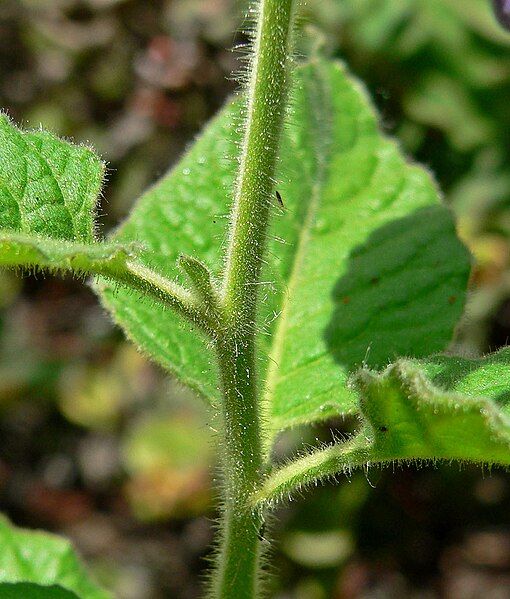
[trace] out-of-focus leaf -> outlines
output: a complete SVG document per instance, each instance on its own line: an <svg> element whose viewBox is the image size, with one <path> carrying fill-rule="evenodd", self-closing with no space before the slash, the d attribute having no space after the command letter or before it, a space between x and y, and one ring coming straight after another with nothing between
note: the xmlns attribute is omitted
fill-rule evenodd
<svg viewBox="0 0 510 599"><path fill-rule="evenodd" d="M9 523L5 518L0 518L0 582L13 584L12 592L19 592L18 583L30 583L34 586L25 587L33 594L25 594L26 599L39 598L64 599L68 597L76 597L80 599L111 599L111 595L94 584L77 557L69 541L46 533L18 528ZM54 589L55 586L61 587L62 590ZM22 597L18 594L12 597ZM36 587L48 587L39 589Z"/></svg>
<svg viewBox="0 0 510 599"><path fill-rule="evenodd" d="M0 585L0 596L3 599L79 599L77 594L57 586L42 586L30 583L4 583Z"/></svg>
<svg viewBox="0 0 510 599"><path fill-rule="evenodd" d="M211 484L209 472L212 461L212 449L210 436L201 418L197 418L193 413L183 415L164 416L154 415L146 418L131 428L123 443L123 453L125 467L131 477L127 485L127 494L134 511L139 518L147 520L195 515L203 512L209 506L211 497Z"/></svg>
<svg viewBox="0 0 510 599"><path fill-rule="evenodd" d="M341 3L334 0L312 0L308 5L309 17L329 33L328 43L341 45L341 54L348 57L371 83L385 88L383 94L395 96L392 101L401 101L403 110L409 120L443 131L452 145L462 152L473 151L495 141L503 114L504 101L500 94L510 82L510 37L496 22L488 0L367 0L347 0ZM441 101L445 104L443 113L437 108ZM374 72L374 62L378 63L379 69ZM453 94L446 95L448 86Z"/></svg>
<svg viewBox="0 0 510 599"><path fill-rule="evenodd" d="M321 531L323 532L309 531L292 531L285 536L283 543L283 551L293 560L297 563L307 568L328 568L337 567L347 559L353 553L353 542L349 533L344 530Z"/></svg>

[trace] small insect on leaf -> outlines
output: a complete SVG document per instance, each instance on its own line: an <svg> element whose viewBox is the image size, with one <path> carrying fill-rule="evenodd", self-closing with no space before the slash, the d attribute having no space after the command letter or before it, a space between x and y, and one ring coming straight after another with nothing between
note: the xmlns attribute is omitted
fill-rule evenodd
<svg viewBox="0 0 510 599"><path fill-rule="evenodd" d="M276 190L275 192L278 202L282 208L285 208L282 198L280 193Z"/></svg>
<svg viewBox="0 0 510 599"><path fill-rule="evenodd" d="M266 541L265 537L264 537L266 529L266 524L267 523L263 522L257 534L259 541L263 542Z"/></svg>
<svg viewBox="0 0 510 599"><path fill-rule="evenodd" d="M494 11L499 22L504 28L510 31L510 0L492 0Z"/></svg>

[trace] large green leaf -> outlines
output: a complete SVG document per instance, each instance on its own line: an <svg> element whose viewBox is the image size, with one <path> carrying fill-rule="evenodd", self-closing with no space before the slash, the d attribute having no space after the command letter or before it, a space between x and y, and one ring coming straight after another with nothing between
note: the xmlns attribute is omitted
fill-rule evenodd
<svg viewBox="0 0 510 599"><path fill-rule="evenodd" d="M440 203L437 190L427 171L407 163L396 144L381 134L374 111L361 86L350 78L340 64L319 60L297 69L289 119L282 145L278 187L285 205L284 211L275 203L267 267L263 277L260 345L264 359L261 365L266 382L265 397L274 430L356 409L355 394L344 386L349 372L364 362L378 367L401 355L420 357L445 348L463 308L469 265L468 254L457 239L449 213ZM208 127L181 162L140 200L126 224L118 231L116 238L123 241L143 240L147 248L141 259L166 277L179 277L176 261L181 252L199 257L218 275L221 271L228 212L237 163L240 108L236 103L227 107ZM143 349L204 396L214 399L217 393L217 380L207 346L173 315L146 301L106 286L102 292L106 304L129 334Z"/></svg>
<svg viewBox="0 0 510 599"><path fill-rule="evenodd" d="M286 192L302 213L294 224L294 231L280 235L289 241L287 254L280 264L282 298L278 301L283 312L277 323L271 345L267 387L275 429L321 417L355 410L355 396L344 386L349 372L364 363L378 368L399 356L424 356L443 349L451 339L453 328L462 311L469 268L468 254L458 240L448 210L441 205L435 184L424 169L408 163L396 144L381 133L374 111L362 88L348 77L339 65L322 62L303 70L294 105L294 119L301 124L300 136L288 136L284 145Z"/></svg>
<svg viewBox="0 0 510 599"><path fill-rule="evenodd" d="M81 599L108 599L112 596L101 589L92 582L69 542L59 537L38 531L32 531L14 527L4 518L0 518L0 596L25 597L29 599L41 597L55 599L77 597ZM26 594L21 596L21 590L25 590Z"/></svg>
<svg viewBox="0 0 510 599"><path fill-rule="evenodd" d="M94 235L94 216L96 204L103 180L104 164L89 148L68 143L45 131L23 131L14 126L5 115L0 114L0 230L12 231L85 243L93 242Z"/></svg>
<svg viewBox="0 0 510 599"><path fill-rule="evenodd" d="M24 131L16 127L5 114L0 114L0 266L81 272L88 272L92 269L119 271L123 271L125 262L131 255L134 248L94 243L94 222L96 206L104 175L104 164L91 149L69 143L45 131Z"/></svg>
<svg viewBox="0 0 510 599"><path fill-rule="evenodd" d="M119 229L114 239L118 241L142 241L146 250L138 256L143 263L169 279L178 279L183 275L177 264L178 257L184 253L199 258L217 274L221 269L229 201L236 170L239 137L238 128L240 116L239 105L229 105L209 126L176 167L140 199L127 222ZM189 324L174 313L157 306L150 298L141 298L110 285L103 285L101 296L114 318L146 353L177 375L179 379L208 399L213 401L217 394L217 378L210 350L199 335L190 329Z"/></svg>
<svg viewBox="0 0 510 599"><path fill-rule="evenodd" d="M289 462L269 475L261 489L254 496L254 503L271 504L276 500L319 480L361 467L398 462L452 460L510 467L510 347L483 359L468 359L440 356L419 360L400 359L380 373L365 367L352 376L352 383L359 391L362 420L359 432L346 442L334 444Z"/></svg>
<svg viewBox="0 0 510 599"><path fill-rule="evenodd" d="M388 461L398 459L455 459L482 463L510 465L510 405L507 391L500 393L500 382L490 377L500 370L498 362L480 363L478 368L466 361L462 364L434 364L432 370L438 369L435 378L449 377L456 372L448 387L440 387L431 383L416 363L401 360L380 375L365 369L358 374L357 381L362 399L362 409L368 429L364 431L365 437L372 440L369 461ZM508 386L510 379L507 372L504 377Z"/></svg>

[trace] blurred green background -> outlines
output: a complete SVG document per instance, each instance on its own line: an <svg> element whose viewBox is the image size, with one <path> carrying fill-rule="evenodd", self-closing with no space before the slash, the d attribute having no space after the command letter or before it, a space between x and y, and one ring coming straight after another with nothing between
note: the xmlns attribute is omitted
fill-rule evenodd
<svg viewBox="0 0 510 599"><path fill-rule="evenodd" d="M214 520L214 463L206 414L197 400L138 354L112 326L91 292L79 281L0 275L0 508L18 524L49 529L69 535L101 581L123 599L198 598ZM244 2L220 0L0 0L0 105L23 126L44 127L94 146L109 163L108 182L100 208L102 232L107 232L125 216L135 198L176 160L204 124L237 87L231 75L240 66L232 47L247 41L242 32ZM328 54L342 57L367 84L380 111L384 130L399 138L408 155L433 171L458 219L460 234L477 257L468 309L454 345L465 354L478 355L506 344L510 336L510 34L497 27L488 0L307 0L304 12L302 45L320 44ZM272 531L277 543L268 560L275 571L272 593L277 599L394 598L504 599L510 596L510 480L506 473L456 465L367 471L323 487L281 510ZM308 441L351 430L355 422L337 422L321 429L298 431L281 440L280 451L285 455L302 436Z"/></svg>

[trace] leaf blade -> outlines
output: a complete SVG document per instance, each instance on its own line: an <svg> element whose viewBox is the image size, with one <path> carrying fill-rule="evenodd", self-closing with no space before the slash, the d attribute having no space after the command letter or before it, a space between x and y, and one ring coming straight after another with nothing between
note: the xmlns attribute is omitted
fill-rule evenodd
<svg viewBox="0 0 510 599"><path fill-rule="evenodd" d="M435 462L453 460L491 466L510 467L510 403L508 390L510 386L510 347L481 359L467 359L444 356L437 356L422 360L400 360L380 372L364 368L353 376L353 383L359 391L361 423L357 433L347 441L333 444L290 461L268 475L261 487L252 497L253 506L271 506L298 490L342 473L349 474L353 469L395 463Z"/></svg>
<svg viewBox="0 0 510 599"><path fill-rule="evenodd" d="M0 229L85 243L91 243L94 239L94 216L97 199L102 186L104 174L104 164L90 148L68 143L45 131L24 131L18 128L2 112L0 119Z"/></svg>
<svg viewBox="0 0 510 599"><path fill-rule="evenodd" d="M221 271L222 265L221 245L226 233L226 216L228 211L229 197L235 180L237 145L240 138L237 126L241 117L239 103L229 105L213 120L184 157L173 169L140 198L128 219L116 233L114 240L123 242L143 239L146 250L138 255L141 262L169 279L182 280L183 274L178 265L179 256L186 253L200 260L217 276ZM202 337L177 315L161 309L148 299L133 298L129 293L106 284L99 289L102 302L117 323L123 328L130 339L146 353L207 401L214 402L218 399L218 381L216 367Z"/></svg>
<svg viewBox="0 0 510 599"><path fill-rule="evenodd" d="M319 61L303 70L299 102L302 129L308 124L308 143L302 143L301 150L287 141L283 151L282 170L286 178L282 193L299 205L307 205L307 195L319 195L303 220L308 230L294 255L288 251L287 262L302 262L285 281L284 265L282 278L290 287L274 339L283 339L279 348L271 347L266 398L275 430L356 410L356 395L345 386L349 372L366 361L377 367L400 355L423 356L444 348L462 311L469 268L468 254L456 238L452 220L446 208L441 206L435 184L424 170L408 164L395 143L387 139L379 130L375 113L363 89L349 78L339 64ZM424 320L418 312L427 303L414 300L416 284L431 292L446 274L450 277L428 304L429 312ZM437 325L425 341L420 332L410 344L408 329L423 321ZM442 251L450 258L446 270L437 268L438 251L426 248L442 234ZM386 320L406 321L407 331L394 336ZM392 279L392 272L407 264L411 266ZM404 245L394 242L396 232L405 241ZM315 170L302 167L316 160ZM313 148L311 158L302 148ZM330 122L329 131L318 124ZM281 332L287 321L287 332Z"/></svg>
<svg viewBox="0 0 510 599"><path fill-rule="evenodd" d="M357 375L356 382L361 394L361 408L367 427L364 434L371 439L371 456L374 461L385 461L413 459L453 459L478 463L510 465L510 409L500 404L489 396L462 393L433 385L416 362L401 360L380 373L375 373L365 369Z"/></svg>
<svg viewBox="0 0 510 599"><path fill-rule="evenodd" d="M77 557L68 541L51 534L18 528L9 523L6 518L0 517L0 561L2 565L0 569L0 583L10 584L29 583L43 587L60 587L64 590L74 594L81 599L111 599L111 595L97 586L91 581L87 572Z"/></svg>
<svg viewBox="0 0 510 599"><path fill-rule="evenodd" d="M373 365L380 365L400 355L421 356L443 349L450 339L463 306L469 267L468 254L457 239L449 212L441 206L436 186L426 172L407 163L395 144L380 133L376 116L360 85L352 81L340 64L319 60L296 70L292 104L293 110L282 144L278 191L284 201L284 210L275 202L267 264L261 284L262 305L259 319L262 379L266 380L264 404L273 431L337 414L356 412L356 394L343 386L350 371L362 363L371 347ZM220 216L226 215L235 178L240 106L234 102L215 119L181 162L141 199L114 239L122 241L143 240L148 246L141 260L170 279L182 276L176 265L179 254L186 253L200 260L217 276L222 270L221 242L228 234ZM367 334L344 355L335 354L335 343L350 331L330 325L336 311L351 311L349 319L363 329L362 304L370 294L351 293L344 305L334 288L353 265L349 262L352 252L372 234L396 220L409 218L420 209L432 211L420 216L428 234L404 239L411 249L401 261L413 260L413 251L424 250L407 276L415 276L401 292L403 305L387 309L386 316L407 318L407 327L421 321L418 307L428 305L427 319L438 322L426 340L417 332L412 345L403 331L395 340L381 322L375 341ZM183 322L171 314L164 314L146 301L135 301L122 291L115 294L106 286L102 292L103 302L132 339L159 362L213 403L218 397L218 377L209 352L200 335L190 335ZM406 310L406 302L425 267L430 275L423 284L425 300ZM383 300L372 300L372 313L376 316L392 294L388 283ZM450 266L442 270L435 265L442 251L450 257ZM447 281L435 295L429 296L446 272ZM385 251L395 263L395 245L386 244ZM447 239L427 256L426 246ZM384 261L379 261L378 278L384 276ZM374 257L374 251L365 258L366 264ZM351 225L362 220L363 228Z"/></svg>

